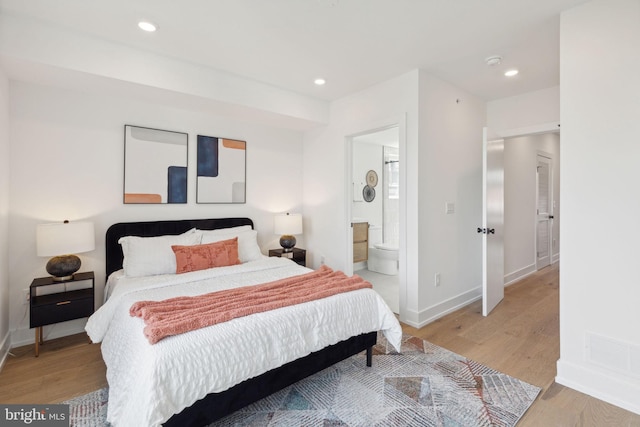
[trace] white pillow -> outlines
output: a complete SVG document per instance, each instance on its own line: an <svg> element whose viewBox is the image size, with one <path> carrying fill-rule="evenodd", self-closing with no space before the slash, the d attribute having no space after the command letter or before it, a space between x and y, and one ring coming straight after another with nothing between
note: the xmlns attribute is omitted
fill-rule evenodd
<svg viewBox="0 0 640 427"><path fill-rule="evenodd" d="M241 263L252 261L262 258L262 253L257 243L257 231L252 229L250 225L230 228L213 230L199 230L202 234L201 244L207 244L229 239L229 238L238 237L238 255Z"/></svg>
<svg viewBox="0 0 640 427"><path fill-rule="evenodd" d="M123 263L124 275L131 277L135 277L156 275L163 274L176 273L176 262L175 255L171 247L173 245L195 245L200 243L200 233L194 228L180 235L167 235L152 237L124 236L117 241L121 245L124 256Z"/></svg>
<svg viewBox="0 0 640 427"><path fill-rule="evenodd" d="M218 229L210 230L202 230L198 229L199 232L205 233L211 235L223 235L227 236L231 235L233 237L241 232L246 231L252 231L252 225L244 225L238 226Z"/></svg>

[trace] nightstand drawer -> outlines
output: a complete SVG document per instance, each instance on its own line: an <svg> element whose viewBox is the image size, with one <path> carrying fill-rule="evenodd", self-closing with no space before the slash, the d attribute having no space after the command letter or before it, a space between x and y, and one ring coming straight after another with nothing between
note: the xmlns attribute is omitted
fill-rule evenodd
<svg viewBox="0 0 640 427"><path fill-rule="evenodd" d="M90 316L93 312L93 297L81 299L65 300L55 303L37 306L32 306L30 328L66 321Z"/></svg>
<svg viewBox="0 0 640 427"><path fill-rule="evenodd" d="M71 320L79 318L88 317L93 313L94 307L93 288L85 289L32 297L30 315L30 328Z"/></svg>

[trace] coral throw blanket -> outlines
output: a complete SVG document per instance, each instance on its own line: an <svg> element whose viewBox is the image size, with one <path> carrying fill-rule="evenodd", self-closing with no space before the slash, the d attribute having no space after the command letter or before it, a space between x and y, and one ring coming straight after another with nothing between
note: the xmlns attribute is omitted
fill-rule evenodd
<svg viewBox="0 0 640 427"><path fill-rule="evenodd" d="M130 309L130 315L142 318L145 323L144 334L152 345L166 337L217 324L236 318L319 299L345 292L372 287L370 283L356 275L349 277L340 271L335 271L324 265L320 269L306 274L283 279L259 285L249 286L221 291L190 297L177 297L161 301L140 301L133 304Z"/></svg>

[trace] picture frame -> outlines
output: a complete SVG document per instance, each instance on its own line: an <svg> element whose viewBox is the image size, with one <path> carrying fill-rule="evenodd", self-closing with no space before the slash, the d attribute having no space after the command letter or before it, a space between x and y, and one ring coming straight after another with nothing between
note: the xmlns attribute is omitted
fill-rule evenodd
<svg viewBox="0 0 640 427"><path fill-rule="evenodd" d="M196 200L197 204L221 203L246 203L246 141L235 139L201 135L197 135L197 169Z"/></svg>
<svg viewBox="0 0 640 427"><path fill-rule="evenodd" d="M187 133L130 125L124 125L124 181L123 204L176 204L187 203L188 149L188 137Z"/></svg>

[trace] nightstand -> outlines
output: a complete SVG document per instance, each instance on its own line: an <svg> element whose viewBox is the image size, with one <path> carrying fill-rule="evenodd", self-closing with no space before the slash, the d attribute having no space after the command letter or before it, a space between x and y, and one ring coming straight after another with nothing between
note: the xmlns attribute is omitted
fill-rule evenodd
<svg viewBox="0 0 640 427"><path fill-rule="evenodd" d="M281 257L288 258L292 260L298 264L302 266L306 266L306 250L294 247L291 252L286 252L282 249L270 249L268 253L269 257Z"/></svg>
<svg viewBox="0 0 640 427"><path fill-rule="evenodd" d="M90 316L94 311L94 297L95 285L94 272L75 273L72 279L65 281L54 281L51 277L35 278L30 285L30 328L35 328L35 357L39 356L39 345L43 344L42 326Z"/></svg>

